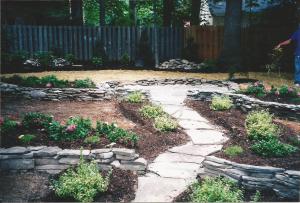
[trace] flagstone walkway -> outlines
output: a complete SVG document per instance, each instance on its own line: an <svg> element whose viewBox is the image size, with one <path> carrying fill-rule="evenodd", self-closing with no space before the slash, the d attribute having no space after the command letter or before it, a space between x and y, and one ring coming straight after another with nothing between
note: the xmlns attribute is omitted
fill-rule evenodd
<svg viewBox="0 0 300 203"><path fill-rule="evenodd" d="M136 196L134 202L170 202L187 188L190 184L196 180L196 176L201 172L201 164L205 157L222 149L222 145L227 139L217 127L212 125L209 121L192 109L185 106L184 101L189 90L202 88L206 90L210 89L222 91L228 91L228 89L224 87L219 87L211 85L194 86L180 85L167 85L165 86L132 86L126 87L131 89L149 91L151 100L153 103L161 105L165 112L169 114L177 120L179 124L184 130L190 138L190 142L184 145L174 147L159 155L148 167L148 173L144 176L138 177L138 188L136 192Z"/></svg>

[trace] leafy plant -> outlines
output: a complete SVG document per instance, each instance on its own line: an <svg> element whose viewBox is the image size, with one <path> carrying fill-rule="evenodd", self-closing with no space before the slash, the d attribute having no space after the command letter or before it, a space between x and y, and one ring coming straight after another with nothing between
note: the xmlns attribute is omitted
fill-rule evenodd
<svg viewBox="0 0 300 203"><path fill-rule="evenodd" d="M65 126L61 125L59 122L55 121L51 122L48 128L48 131L50 139L57 141L62 140L64 140L67 136L67 134L65 130Z"/></svg>
<svg viewBox="0 0 300 203"><path fill-rule="evenodd" d="M99 67L103 65L103 61L101 57L93 57L92 59L92 63L95 67Z"/></svg>
<svg viewBox="0 0 300 203"><path fill-rule="evenodd" d="M91 79L87 78L85 79L78 79L74 81L74 87L77 88L95 88L96 86L95 84Z"/></svg>
<svg viewBox="0 0 300 203"><path fill-rule="evenodd" d="M97 164L94 162L86 163L83 159L81 155L79 166L75 169L68 169L65 173L61 175L57 181L54 181L53 185L55 192L59 197L71 197L78 201L83 202L92 202L96 195L99 193L107 191L109 183L109 175L106 177L104 177L99 173Z"/></svg>
<svg viewBox="0 0 300 203"><path fill-rule="evenodd" d="M253 202L257 202L261 201L261 194L259 190L256 190L255 194L252 196L252 200Z"/></svg>
<svg viewBox="0 0 300 203"><path fill-rule="evenodd" d="M41 85L40 79L38 77L34 76L30 76L28 77L22 78L21 84L22 86L31 87L37 87Z"/></svg>
<svg viewBox="0 0 300 203"><path fill-rule="evenodd" d="M109 124L98 121L97 122L96 127L96 131L100 134L104 135L112 142L122 142L127 143L131 142L132 144L136 144L138 140L138 135L134 133L130 132L127 131L121 128L118 128L115 123Z"/></svg>
<svg viewBox="0 0 300 203"><path fill-rule="evenodd" d="M267 92L263 83L261 82L256 82L253 84L249 85L245 91L243 92L246 94L255 95L257 97L263 97L265 96Z"/></svg>
<svg viewBox="0 0 300 203"><path fill-rule="evenodd" d="M84 141L84 143L89 144L96 144L100 142L100 137L95 135L94 136L90 136L85 138Z"/></svg>
<svg viewBox="0 0 300 203"><path fill-rule="evenodd" d="M165 116L159 116L155 118L154 123L154 127L160 131L163 132L172 131L176 130L176 129L178 126L177 122L170 118L171 117Z"/></svg>
<svg viewBox="0 0 300 203"><path fill-rule="evenodd" d="M33 139L35 139L36 136L31 134L24 134L26 135L21 135L18 137L21 142L25 144L29 144Z"/></svg>
<svg viewBox="0 0 300 203"><path fill-rule="evenodd" d="M192 192L190 196L192 202L239 202L243 201L243 194L242 190L240 190L234 182L226 178L217 177L215 178L205 178L200 184L198 183L193 184L191 188Z"/></svg>
<svg viewBox="0 0 300 203"><path fill-rule="evenodd" d="M210 107L212 110L217 111L227 110L231 108L233 105L232 100L227 96L214 96L212 99L212 101Z"/></svg>
<svg viewBox="0 0 300 203"><path fill-rule="evenodd" d="M68 81L66 80L60 80L54 75L49 75L42 77L40 80L41 85L46 86L47 84L51 84L54 87L60 87L58 88L66 87L68 85Z"/></svg>
<svg viewBox="0 0 300 203"><path fill-rule="evenodd" d="M130 63L130 58L128 54L129 53L124 53L122 56L120 61L122 65L129 65Z"/></svg>
<svg viewBox="0 0 300 203"><path fill-rule="evenodd" d="M253 145L252 144L251 148L256 154L267 157L282 157L287 156L295 152L298 148L291 145L280 142L278 139L274 138L267 140L263 140L259 141Z"/></svg>
<svg viewBox="0 0 300 203"><path fill-rule="evenodd" d="M27 129L35 129L44 128L48 128L50 124L53 120L53 117L50 115L37 112L28 112L30 113L26 113L23 118L22 121L23 126Z"/></svg>
<svg viewBox="0 0 300 203"><path fill-rule="evenodd" d="M0 133L2 135L7 135L15 131L18 126L18 125L17 121L11 120L13 119L5 118L1 118Z"/></svg>
<svg viewBox="0 0 300 203"><path fill-rule="evenodd" d="M52 61L54 58L53 53L51 52L37 52L34 54L34 58L38 59L40 63L43 68L47 68L47 67L51 66Z"/></svg>
<svg viewBox="0 0 300 203"><path fill-rule="evenodd" d="M72 54L66 54L65 57L66 60L72 64L75 62L75 56Z"/></svg>
<svg viewBox="0 0 300 203"><path fill-rule="evenodd" d="M128 102L133 103L139 103L143 102L144 98L144 95L139 91L135 91L133 92L132 92L127 95L125 100Z"/></svg>
<svg viewBox="0 0 300 203"><path fill-rule="evenodd" d="M251 139L258 140L265 139L265 140L278 136L279 132L279 130L278 126L273 123L273 115L268 112L269 111L263 110L259 110L261 111L253 111L248 114L246 118L245 122L247 133L250 138Z"/></svg>
<svg viewBox="0 0 300 203"><path fill-rule="evenodd" d="M140 111L141 115L146 118L153 118L164 115L165 114L162 108L162 107L155 105L146 105L144 106L140 109Z"/></svg>
<svg viewBox="0 0 300 203"><path fill-rule="evenodd" d="M227 156L234 157L239 155L243 153L244 151L242 147L240 146L235 145L233 146L227 147L224 151L224 152Z"/></svg>

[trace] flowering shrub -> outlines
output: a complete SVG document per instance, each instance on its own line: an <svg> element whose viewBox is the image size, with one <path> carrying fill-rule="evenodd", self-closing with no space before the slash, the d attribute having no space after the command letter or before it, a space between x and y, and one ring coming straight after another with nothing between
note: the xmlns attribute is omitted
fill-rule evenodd
<svg viewBox="0 0 300 203"><path fill-rule="evenodd" d="M266 95L266 91L267 92L263 83L261 82L255 82L255 83L248 86L244 93L247 94L254 95L258 97L262 97Z"/></svg>
<svg viewBox="0 0 300 203"><path fill-rule="evenodd" d="M109 183L109 179L110 173L107 177L103 177L99 172L97 164L94 162L86 163L83 159L81 155L79 166L75 169L69 169L63 174L59 177L58 181L54 181L53 184L54 190L56 195L60 197L71 197L78 201L83 202L92 202L95 196L99 193L107 191Z"/></svg>

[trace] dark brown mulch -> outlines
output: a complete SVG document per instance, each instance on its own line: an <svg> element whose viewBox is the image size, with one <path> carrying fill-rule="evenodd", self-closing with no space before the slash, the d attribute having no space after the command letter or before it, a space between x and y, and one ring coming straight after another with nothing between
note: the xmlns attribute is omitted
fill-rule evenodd
<svg viewBox="0 0 300 203"><path fill-rule="evenodd" d="M299 200L283 199L278 197L274 191L270 190L263 190L259 191L261 195L261 199L258 201L263 202L280 202L289 201L287 202L293 201L297 201ZM190 196L192 192L191 188L189 188L183 192L178 196L176 198L174 201L175 202L189 202L191 201ZM243 200L244 202L248 202L253 201L253 196L255 195L256 191L254 190L244 189L243 192L244 197ZM201 182L201 178L199 176L198 178L198 182Z"/></svg>
<svg viewBox="0 0 300 203"><path fill-rule="evenodd" d="M156 130L153 125L153 120L144 118L140 115L139 110L143 104L134 104L126 102L120 102L119 107L124 116L136 123L138 125L132 130L136 133L142 135L138 141L137 150L140 155L148 160L152 160L159 154L174 146L180 145L185 143L189 140L187 136L180 128L173 132L165 132L163 133Z"/></svg>
<svg viewBox="0 0 300 203"><path fill-rule="evenodd" d="M243 154L235 157L230 157L226 155L223 151L216 153L215 156L229 160L239 163L255 165L270 166L277 167L281 167L286 169L299 170L300 166L300 150L288 156L284 157L277 157L267 158L261 157L253 153L250 147L252 143L248 138L244 124L245 122L246 114L237 109L233 109L225 111L212 111L209 106L209 102L191 101L187 101L187 105L195 110L215 124L221 126L225 129L226 133L225 134L230 138L228 142L225 143L223 148L227 148L228 146L237 145L241 146L244 150ZM296 130L286 126L281 123L277 123L281 129L281 134L279 139L283 142L291 144L289 139L292 137L296 138L296 137L300 132L296 131Z"/></svg>
<svg viewBox="0 0 300 203"><path fill-rule="evenodd" d="M122 170L120 169L114 168L111 175L109 187L107 192L99 194L95 197L94 201L97 202L129 202L135 198L135 192L137 185L137 174L131 171ZM43 201L52 202L74 202L75 200L71 198L61 198L57 197L53 191L48 195L48 196L42 199ZM102 172L103 175L107 175L107 172Z"/></svg>

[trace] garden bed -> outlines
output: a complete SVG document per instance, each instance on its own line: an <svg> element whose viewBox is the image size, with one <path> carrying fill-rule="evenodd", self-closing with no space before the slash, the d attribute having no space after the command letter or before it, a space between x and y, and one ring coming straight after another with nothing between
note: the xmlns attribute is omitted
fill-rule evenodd
<svg viewBox="0 0 300 203"><path fill-rule="evenodd" d="M2 201L14 201L12 202L21 201L27 201L31 202L36 201L59 202L65 202L69 201L74 202L74 199L63 199L56 196L49 186L52 179L56 179L58 175L53 177L43 173L33 172L35 173L15 174L0 174L0 182L4 184L0 184L0 195ZM100 193L95 199L96 202L122 202L120 201L128 202L134 199L135 195L135 189L137 182L137 175L133 172L114 168L111 177L109 186L108 191L104 193ZM107 173L106 171L101 173Z"/></svg>
<svg viewBox="0 0 300 203"><path fill-rule="evenodd" d="M250 141L245 128L245 123L246 115L241 111L236 109L232 109L224 111L213 111L211 110L208 102L196 101L187 101L187 105L195 110L215 124L221 126L225 129L225 134L229 136L229 141L225 143L223 148L227 148L228 146L237 145L243 148L243 153L237 156L229 156L224 153L224 151L218 152L215 156L239 163L246 164L254 165L279 167L281 168L298 170L300 167L300 154L299 150L292 154L284 157L264 157L256 155L250 148L252 142ZM283 122L279 122L275 121L275 123L279 125L281 129L279 140L285 143L299 146L299 140L298 143L294 143L298 138L299 132L297 127L291 128L294 125L298 125L298 123L289 123L289 125L286 124L287 121Z"/></svg>

